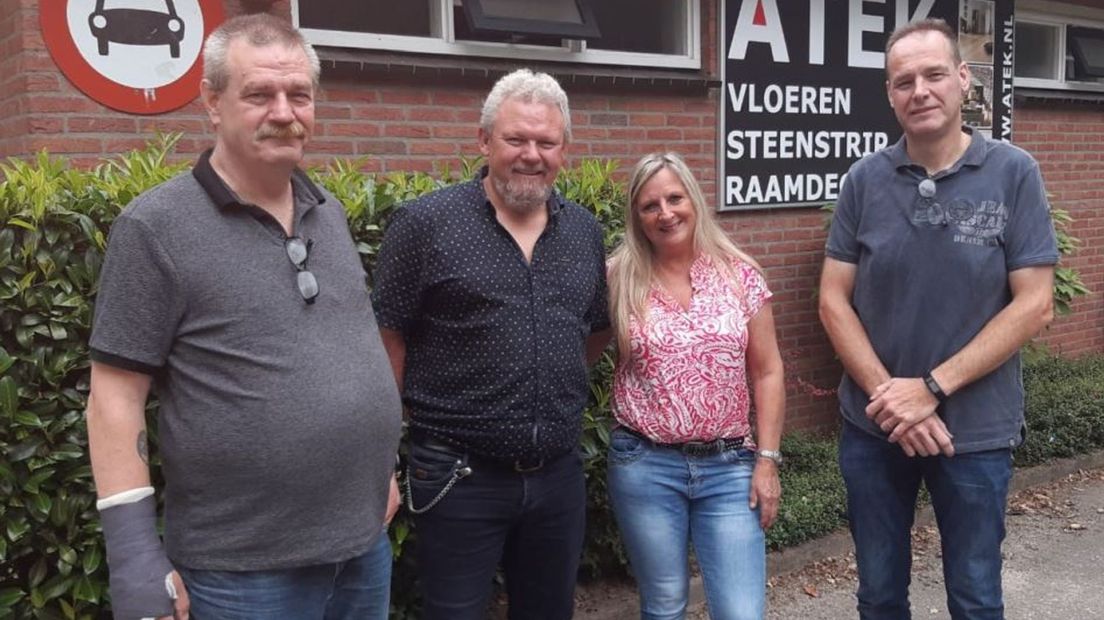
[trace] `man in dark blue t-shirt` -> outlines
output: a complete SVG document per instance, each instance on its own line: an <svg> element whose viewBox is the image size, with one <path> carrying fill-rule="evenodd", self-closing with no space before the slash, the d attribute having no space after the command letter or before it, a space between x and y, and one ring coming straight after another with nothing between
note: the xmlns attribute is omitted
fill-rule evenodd
<svg viewBox="0 0 1104 620"><path fill-rule="evenodd" d="M1000 546L1004 536L1004 509L1011 472L1011 450L1021 443L1024 420L1019 349L1052 319L1053 267L1059 256L1038 165L1026 152L962 126L961 101L971 77L957 50L954 32L941 20L924 20L901 27L888 39L886 55L887 95L905 135L899 142L854 164L843 186L828 241L820 291L820 316L846 371L840 387L840 407L844 419L839 458L848 493L848 510L859 570L858 608L861 619L909 618L910 532L920 480L929 490L941 533L949 610L954 620L1003 618Z"/></svg>

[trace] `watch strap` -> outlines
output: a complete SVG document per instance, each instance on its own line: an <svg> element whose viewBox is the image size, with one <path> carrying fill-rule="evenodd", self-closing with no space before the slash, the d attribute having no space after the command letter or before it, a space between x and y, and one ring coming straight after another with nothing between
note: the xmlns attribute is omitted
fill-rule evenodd
<svg viewBox="0 0 1104 620"><path fill-rule="evenodd" d="M781 466L783 462L783 456L781 451L775 450L762 449L757 451L757 456L774 462L776 465Z"/></svg>
<svg viewBox="0 0 1104 620"><path fill-rule="evenodd" d="M929 372L922 378L927 388L937 399L942 404L948 397L931 373Z"/></svg>

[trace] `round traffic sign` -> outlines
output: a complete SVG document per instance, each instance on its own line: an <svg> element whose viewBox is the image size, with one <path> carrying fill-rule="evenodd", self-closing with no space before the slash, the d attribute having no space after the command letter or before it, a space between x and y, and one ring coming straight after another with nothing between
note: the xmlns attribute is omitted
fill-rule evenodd
<svg viewBox="0 0 1104 620"><path fill-rule="evenodd" d="M69 80L90 98L117 110L139 114L155 114L167 112L185 105L197 96L202 75L201 48L206 36L225 19L221 0L54 0L40 3L40 27L48 49L55 62Z"/></svg>

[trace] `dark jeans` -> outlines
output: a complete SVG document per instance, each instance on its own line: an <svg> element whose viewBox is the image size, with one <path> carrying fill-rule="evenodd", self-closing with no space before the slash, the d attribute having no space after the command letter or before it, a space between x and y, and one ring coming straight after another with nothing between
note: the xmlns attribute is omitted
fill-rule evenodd
<svg viewBox="0 0 1104 620"><path fill-rule="evenodd" d="M581 459L575 451L558 457L535 471L522 473L505 464L479 459L439 445L413 442L409 454L412 498L416 509L425 506L441 491L458 467L470 466L471 474L461 479L436 506L415 518L419 583L424 605L423 620L485 620L495 572L501 559L504 568L511 620L558 620L572 618L574 591L585 529L585 485Z"/></svg>
<svg viewBox="0 0 1104 620"><path fill-rule="evenodd" d="M859 576L858 611L862 620L907 620L911 617L908 598L911 564L911 530L920 480L929 490L941 537L944 574L950 614L954 620L1000 620L1004 618L1001 582L1001 544L1005 535L1005 509L1011 472L1011 451L1007 449L961 454L949 458L941 456L907 458L900 446L873 436L844 421L840 444L839 461L847 489L850 527L855 544Z"/></svg>

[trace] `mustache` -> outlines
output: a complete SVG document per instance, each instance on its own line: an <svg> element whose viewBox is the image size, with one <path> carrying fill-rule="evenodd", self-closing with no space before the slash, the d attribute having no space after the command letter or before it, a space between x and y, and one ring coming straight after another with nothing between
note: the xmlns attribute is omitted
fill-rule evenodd
<svg viewBox="0 0 1104 620"><path fill-rule="evenodd" d="M306 135L306 128L299 121L294 121L286 125L282 125L263 124L255 133L255 139L260 140L272 138L282 139L301 138Z"/></svg>

